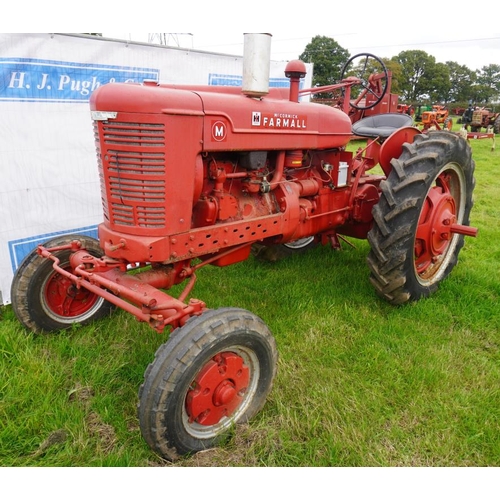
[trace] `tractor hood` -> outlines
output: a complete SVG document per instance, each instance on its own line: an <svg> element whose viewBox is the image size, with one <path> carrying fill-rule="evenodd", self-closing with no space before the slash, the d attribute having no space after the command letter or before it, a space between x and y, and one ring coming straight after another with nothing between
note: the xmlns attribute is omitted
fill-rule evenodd
<svg viewBox="0 0 500 500"><path fill-rule="evenodd" d="M348 116L341 110L320 104L305 102L293 102L288 100L287 89L272 89L266 97L255 98L244 95L239 87L178 86L170 85L160 85L154 82L147 82L143 84L125 83L111 83L98 88L91 96L90 105L92 112L101 111L100 118L93 112L93 119L120 120L120 113L137 114L137 122L147 121L147 115L156 115L194 117L203 117L202 151L235 150L251 150L318 149L342 148L347 144L351 136L351 122Z"/></svg>

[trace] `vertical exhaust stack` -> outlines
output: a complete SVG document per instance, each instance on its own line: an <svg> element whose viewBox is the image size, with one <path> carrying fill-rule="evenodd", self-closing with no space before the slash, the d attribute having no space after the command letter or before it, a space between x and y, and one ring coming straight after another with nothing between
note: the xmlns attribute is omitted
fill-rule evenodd
<svg viewBox="0 0 500 500"><path fill-rule="evenodd" d="M250 34L244 33L244 40L243 69L242 90L243 94L252 97L260 97L269 93L270 62L271 34L264 33L256 34Z"/></svg>

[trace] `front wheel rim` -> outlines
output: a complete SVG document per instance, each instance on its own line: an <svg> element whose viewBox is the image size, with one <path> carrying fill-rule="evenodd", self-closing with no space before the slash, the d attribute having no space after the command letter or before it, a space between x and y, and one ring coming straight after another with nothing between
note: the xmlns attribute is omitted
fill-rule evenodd
<svg viewBox="0 0 500 500"><path fill-rule="evenodd" d="M189 386L184 401L182 417L186 431L193 437L200 439L209 439L215 437L236 423L247 410L256 394L260 373L260 365L255 351L239 346L219 353L208 360L197 374Z"/></svg>

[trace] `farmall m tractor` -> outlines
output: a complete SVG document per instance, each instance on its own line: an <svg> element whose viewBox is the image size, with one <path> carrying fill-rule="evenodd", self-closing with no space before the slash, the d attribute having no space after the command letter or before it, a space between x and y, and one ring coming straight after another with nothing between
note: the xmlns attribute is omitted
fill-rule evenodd
<svg viewBox="0 0 500 500"><path fill-rule="evenodd" d="M98 229L99 241L80 236L61 236L45 243L28 255L15 274L12 285L12 305L19 320L33 332L49 332L67 328L74 323L86 324L107 314L115 307L122 308L160 333L172 329L169 339L158 349L139 391L138 417L143 437L154 452L170 460L217 445L232 426L248 420L262 409L276 373L277 353L274 338L263 320L248 310L230 307L211 310L204 301L190 297L198 273L205 265L226 266L247 260L254 245L295 248L312 241L339 247L344 236L369 240L371 249L367 258L375 293L392 304L402 304L431 295L455 266L466 235L475 236L477 230L468 226L472 202L474 162L466 140L447 131L420 132L400 113L372 114L352 124L349 111L376 107L387 89L387 70L365 78L350 76L327 88L299 89L306 67L301 61L289 61L285 73L290 80L289 89L268 88L265 67L257 50L263 39L246 37L242 88L169 85L147 81L142 84L106 84L92 94L90 105L94 125L104 218ZM343 89L343 106L331 107L301 99L310 93ZM361 54L355 67L368 68L375 56ZM347 148L353 136L366 138L354 153ZM187 285L176 299L168 290L184 281ZM377 164L382 168L378 173L369 173Z"/></svg>

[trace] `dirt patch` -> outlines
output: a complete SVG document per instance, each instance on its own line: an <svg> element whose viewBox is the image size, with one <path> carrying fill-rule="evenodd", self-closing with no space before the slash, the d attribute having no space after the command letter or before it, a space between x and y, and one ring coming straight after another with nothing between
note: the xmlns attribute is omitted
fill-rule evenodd
<svg viewBox="0 0 500 500"><path fill-rule="evenodd" d="M111 451L114 447L117 440L114 428L110 425L104 423L99 415L95 412L90 412L86 417L86 424L90 434L98 438L99 442L99 446L104 453Z"/></svg>
<svg viewBox="0 0 500 500"><path fill-rule="evenodd" d="M182 459L173 463L167 462L164 465L168 467L222 467L241 466L254 467L259 465L258 460L258 454L255 454L255 447L260 443L267 439L267 432L262 429L252 429L247 425L239 425L230 440L223 446L198 452L190 457Z"/></svg>

